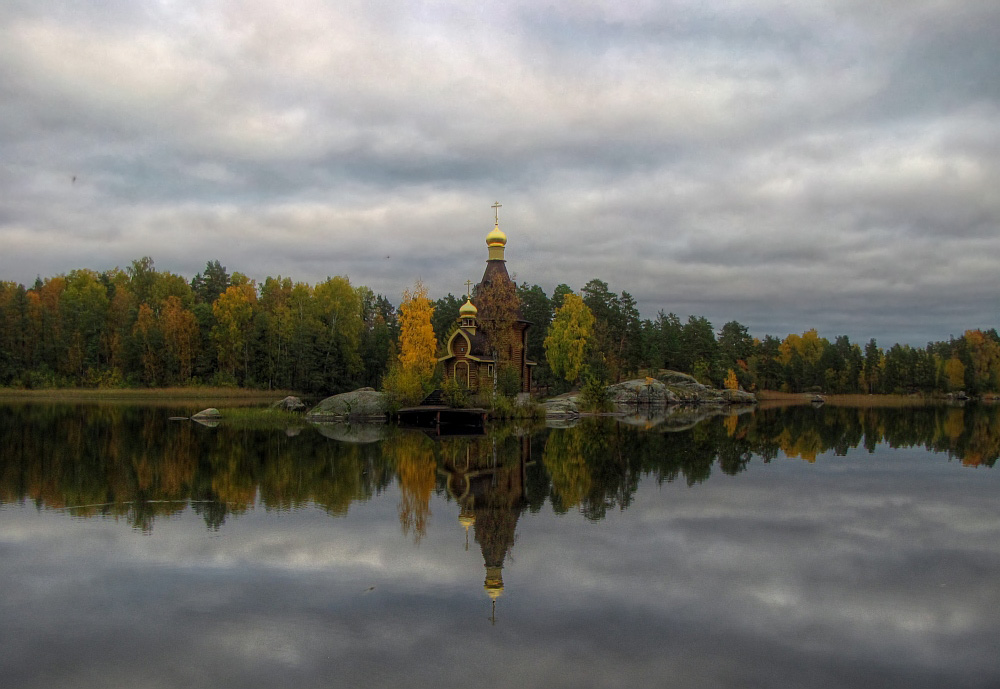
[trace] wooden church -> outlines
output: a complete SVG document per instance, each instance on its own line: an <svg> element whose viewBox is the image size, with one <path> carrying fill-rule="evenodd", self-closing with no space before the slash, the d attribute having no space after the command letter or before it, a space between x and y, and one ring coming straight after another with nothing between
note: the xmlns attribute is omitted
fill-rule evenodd
<svg viewBox="0 0 1000 689"><path fill-rule="evenodd" d="M527 331L531 324L523 318L519 305L515 306L514 317L501 321L512 330L505 339L507 351L497 356L490 350L488 333L498 324L486 308L481 314L480 307L484 306L482 295L502 281L516 301L516 290L509 276L504 255L507 237L499 228L499 202L494 207L496 217L494 229L486 235L488 258L482 279L473 292L476 296L469 295L459 311L458 328L452 332L446 343L446 352L439 360L443 366L443 374L446 379L454 379L472 391L494 384L497 365L506 365L519 374L520 392L531 392L531 372L536 363L527 359Z"/></svg>

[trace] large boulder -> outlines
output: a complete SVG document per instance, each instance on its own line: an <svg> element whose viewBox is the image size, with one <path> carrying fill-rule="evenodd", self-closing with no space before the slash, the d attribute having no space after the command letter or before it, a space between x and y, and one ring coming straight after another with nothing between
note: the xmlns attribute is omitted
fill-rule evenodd
<svg viewBox="0 0 1000 689"><path fill-rule="evenodd" d="M318 404L306 414L306 419L310 421L372 420L384 420L386 413L386 403L385 394L368 387L326 398Z"/></svg>
<svg viewBox="0 0 1000 689"><path fill-rule="evenodd" d="M566 394L543 401L542 406L545 411L547 418L574 418L579 416L579 408L576 395Z"/></svg>
<svg viewBox="0 0 1000 689"><path fill-rule="evenodd" d="M664 406L678 402L679 398L662 382L653 378L645 378L626 381L608 386L608 394L617 407L642 406Z"/></svg>
<svg viewBox="0 0 1000 689"><path fill-rule="evenodd" d="M272 404L271 408L280 410L297 412L298 411L304 411L306 406L299 397L293 396L286 396L286 397Z"/></svg>

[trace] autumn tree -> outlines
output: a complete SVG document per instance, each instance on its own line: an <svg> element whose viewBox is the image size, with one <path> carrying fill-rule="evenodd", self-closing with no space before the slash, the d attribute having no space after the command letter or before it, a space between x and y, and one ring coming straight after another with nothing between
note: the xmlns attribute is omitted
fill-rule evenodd
<svg viewBox="0 0 1000 689"><path fill-rule="evenodd" d="M738 390L740 386L735 371L729 368L724 382L724 387L729 390Z"/></svg>
<svg viewBox="0 0 1000 689"><path fill-rule="evenodd" d="M142 303L139 308L137 318L133 326L133 335L139 343L141 354L143 384L151 387L161 383L163 339L159 326L151 308L147 303Z"/></svg>
<svg viewBox="0 0 1000 689"><path fill-rule="evenodd" d="M583 371L588 343L594 324L594 317L581 297L573 293L564 295L562 306L556 311L544 342L546 360L553 372L572 384L578 381Z"/></svg>
<svg viewBox="0 0 1000 689"><path fill-rule="evenodd" d="M109 303L106 289L95 272L88 270L74 270L67 276L65 289L60 296L60 313L66 344L64 367L66 372L82 379L86 373L92 376L96 374L101 364L101 340L105 325Z"/></svg>
<svg viewBox="0 0 1000 689"><path fill-rule="evenodd" d="M437 344L432 324L433 306L427 295L427 288L418 280L413 289L404 291L402 301L398 310L400 331L399 342L398 365L391 368L384 384L385 390L400 403L415 403L420 399L433 375L437 360Z"/></svg>
<svg viewBox="0 0 1000 689"><path fill-rule="evenodd" d="M966 375L967 387L971 394L979 394L985 391L995 391L1000 390L1000 343L995 330L986 332L978 330L966 330L963 337L968 360Z"/></svg>
<svg viewBox="0 0 1000 689"><path fill-rule="evenodd" d="M953 356L944 363L943 370L944 377L948 390L953 391L963 390L965 383L965 373L966 367L957 356Z"/></svg>
<svg viewBox="0 0 1000 689"><path fill-rule="evenodd" d="M519 301L514 283L507 277L500 277L479 284L474 299L479 310L478 319L484 336L486 350L495 362L494 373L494 386L502 370L512 366L512 352L517 343L518 332L515 326L520 317L519 308Z"/></svg>
<svg viewBox="0 0 1000 689"><path fill-rule="evenodd" d="M212 310L216 323L211 335L217 347L219 366L235 382L238 366L243 365L244 377L249 360L247 333L257 299L256 290L252 284L231 286L215 300Z"/></svg>
<svg viewBox="0 0 1000 689"><path fill-rule="evenodd" d="M160 317L160 328L162 332L167 358L170 363L170 377L182 384L188 382L192 375L192 366L198 343L198 325L194 314L185 308L179 296L168 296L164 302Z"/></svg>

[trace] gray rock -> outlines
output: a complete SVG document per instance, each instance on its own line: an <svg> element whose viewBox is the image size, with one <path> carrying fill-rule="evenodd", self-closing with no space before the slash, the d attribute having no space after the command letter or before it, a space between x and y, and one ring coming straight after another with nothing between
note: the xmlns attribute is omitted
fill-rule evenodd
<svg viewBox="0 0 1000 689"><path fill-rule="evenodd" d="M542 404L547 418L574 418L579 416L579 409L576 395L562 395L546 400Z"/></svg>
<svg viewBox="0 0 1000 689"><path fill-rule="evenodd" d="M369 419L373 420L385 418L386 410L385 394L377 391L369 387L329 397L323 400L306 414L306 419L312 421L361 420Z"/></svg>
<svg viewBox="0 0 1000 689"><path fill-rule="evenodd" d="M679 398L661 381L651 378L626 381L608 386L608 392L612 400L618 407L639 406L664 406L678 402Z"/></svg>
<svg viewBox="0 0 1000 689"><path fill-rule="evenodd" d="M747 405L751 405L756 404L757 400L755 395L741 390L727 390L721 391L726 402L730 404Z"/></svg>
<svg viewBox="0 0 1000 689"><path fill-rule="evenodd" d="M675 394L680 401L696 404L756 404L756 398L753 394L740 390L715 389L702 384L693 377L689 375L674 371L663 371L659 378L671 392Z"/></svg>
<svg viewBox="0 0 1000 689"><path fill-rule="evenodd" d="M304 411L306 406L301 399L295 396L288 396L270 405L272 409L277 409L289 411Z"/></svg>

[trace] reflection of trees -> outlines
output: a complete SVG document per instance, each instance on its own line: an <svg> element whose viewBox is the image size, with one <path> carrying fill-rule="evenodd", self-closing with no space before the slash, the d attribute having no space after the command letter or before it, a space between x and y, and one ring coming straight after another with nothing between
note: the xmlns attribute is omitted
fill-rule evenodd
<svg viewBox="0 0 1000 689"><path fill-rule="evenodd" d="M580 504L590 492L592 481L586 460L583 455L582 435L573 428L571 432L550 434L543 456L543 462L551 480L553 508L558 512L564 512Z"/></svg>
<svg viewBox="0 0 1000 689"><path fill-rule="evenodd" d="M106 515L125 519L135 527L148 531L157 518L181 512L189 502L210 528L218 528L228 516L247 510L258 498L267 509L281 509L313 502L333 514L344 514L353 501L366 499L389 484L391 477L377 445L340 444L316 434L303 434L294 439L272 431L244 431L221 427L214 429L166 420L170 410L118 406L20 405L0 407L0 436L6 440L0 447L0 500L11 503L30 499L49 508L66 509L78 516Z"/></svg>
<svg viewBox="0 0 1000 689"><path fill-rule="evenodd" d="M643 431L601 418L567 429L552 429L532 436L498 433L485 438L451 438L436 442L420 434L395 434L381 443L341 443L309 430L291 438L279 432L209 428L166 420L170 410L121 406L0 405L0 502L34 501L40 506L65 509L78 516L106 515L148 531L157 519L183 511L190 503L212 529L259 502L267 509L289 509L313 503L333 515L344 515L355 501L364 501L399 480L401 525L419 540L425 531L437 471L451 466L451 482L465 475L477 509L499 509L476 519L476 542L488 552L503 551L510 525L525 508L536 512L548 500L557 512L578 508L588 518L601 519L609 509L629 507L641 478L647 475L658 482L682 480L691 486L709 478L714 470L737 475L753 457L768 462L780 453L813 461L825 453L844 454L855 446L873 450L880 442L895 447L925 447L958 459L965 465L993 467L1000 455L1000 406L892 408L794 407L709 419L681 432ZM542 460L514 472L512 468L531 455ZM475 468L460 472L464 462ZM504 489L503 481L517 481Z"/></svg>
<svg viewBox="0 0 1000 689"><path fill-rule="evenodd" d="M399 518L403 534L408 534L412 528L415 542L419 543L426 532L427 521L430 515L430 495L435 486L437 465L434 453L434 443L422 433L401 433L386 440L383 445L383 452L395 464L400 491Z"/></svg>
<svg viewBox="0 0 1000 689"><path fill-rule="evenodd" d="M955 457L970 466L993 466L1000 455L1000 407L989 405L973 405L962 408L941 405L910 408L869 408L825 407L821 409L802 407L762 410L750 417L748 435L755 453L779 449L790 457L800 457L814 461L817 455L831 451L843 456L848 449L861 446L872 452L880 442L895 447L923 447Z"/></svg>

